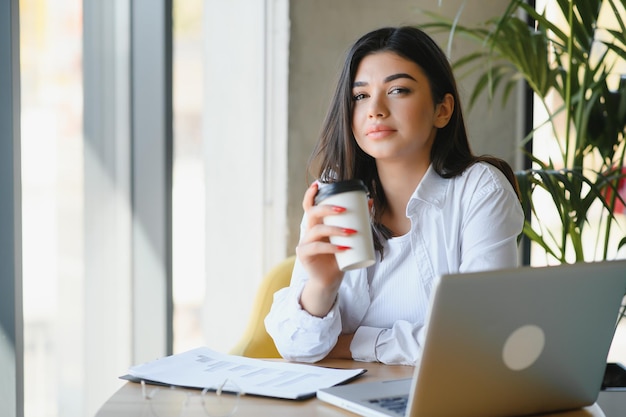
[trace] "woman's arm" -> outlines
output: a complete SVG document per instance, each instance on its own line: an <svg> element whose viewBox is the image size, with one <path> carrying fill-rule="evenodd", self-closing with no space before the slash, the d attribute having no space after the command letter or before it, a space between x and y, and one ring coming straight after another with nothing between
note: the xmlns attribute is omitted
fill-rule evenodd
<svg viewBox="0 0 626 417"><path fill-rule="evenodd" d="M513 268L518 266L518 237L522 231L524 219L524 215L518 198L513 189L497 169L489 166L490 169L485 172L485 176L493 175L493 181L488 181L483 178L484 186L463 200L465 210L461 232L460 243L461 255L459 271L464 272Z"/></svg>
<svg viewBox="0 0 626 417"><path fill-rule="evenodd" d="M305 193L303 200L304 215L301 224L300 241L296 249L297 257L290 287L277 292L270 312L265 321L267 331L272 337L279 352L285 359L309 362L314 362L326 357L336 344L341 330L341 318L337 301L339 289L343 278L343 272L339 270L334 254L345 249L330 243L329 236L334 235L349 235L352 231L322 224L324 216L341 214L345 209L341 207L326 205L315 206L314 199L318 189L317 183L313 183Z"/></svg>
<svg viewBox="0 0 626 417"><path fill-rule="evenodd" d="M315 205L314 200L318 190L318 185L315 181L306 191L302 203L305 214L301 231L301 238L296 250L297 255L308 275L300 300L301 307L315 317L323 317L327 314L335 303L337 295L343 276L336 262L335 253L348 249L330 243L329 236L350 235L353 231L323 224L324 217L330 215L337 215L344 212L346 208L329 205Z"/></svg>

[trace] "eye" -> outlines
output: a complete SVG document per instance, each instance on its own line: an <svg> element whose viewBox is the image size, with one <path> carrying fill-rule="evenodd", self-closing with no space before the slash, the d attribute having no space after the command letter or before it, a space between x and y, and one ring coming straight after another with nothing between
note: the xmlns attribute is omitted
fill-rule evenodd
<svg viewBox="0 0 626 417"><path fill-rule="evenodd" d="M359 101L367 97L368 96L364 93L358 93L353 95L353 101Z"/></svg>
<svg viewBox="0 0 626 417"><path fill-rule="evenodd" d="M405 94L410 92L410 89L409 89L405 87L394 87L390 89L388 94L391 95Z"/></svg>

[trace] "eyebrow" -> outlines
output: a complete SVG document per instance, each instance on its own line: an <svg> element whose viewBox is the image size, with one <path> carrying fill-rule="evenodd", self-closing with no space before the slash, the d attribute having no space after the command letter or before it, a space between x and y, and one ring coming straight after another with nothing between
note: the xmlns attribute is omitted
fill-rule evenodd
<svg viewBox="0 0 626 417"><path fill-rule="evenodd" d="M388 76L384 78L383 82L386 83L393 81L397 79L405 78L410 79L417 82L415 78L410 75L406 73L396 73L398 74L393 74ZM359 87L368 85L368 83L363 81L356 81L353 83L353 87Z"/></svg>

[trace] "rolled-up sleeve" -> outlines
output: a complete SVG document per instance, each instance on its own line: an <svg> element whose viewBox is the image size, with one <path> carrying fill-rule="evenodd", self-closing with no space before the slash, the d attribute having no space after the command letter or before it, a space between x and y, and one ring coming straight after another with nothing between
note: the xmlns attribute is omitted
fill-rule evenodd
<svg viewBox="0 0 626 417"><path fill-rule="evenodd" d="M301 282L282 289L275 293L271 309L265 320L265 326L268 333L273 339L277 349L283 358L293 361L306 362L315 362L324 358L336 344L342 325L337 301L326 316L321 318L311 315L301 307L299 300L305 283Z"/></svg>
<svg viewBox="0 0 626 417"><path fill-rule="evenodd" d="M386 329L382 329L373 327L360 326L354 334L350 347L351 353L354 360L366 362L373 362L378 361L376 351L379 335Z"/></svg>
<svg viewBox="0 0 626 417"><path fill-rule="evenodd" d="M413 324L406 321L400 321L395 322L391 329L385 329L362 326L357 330L351 345L351 350L354 360L368 362L379 362L387 364L415 365L421 356L423 348L425 326Z"/></svg>

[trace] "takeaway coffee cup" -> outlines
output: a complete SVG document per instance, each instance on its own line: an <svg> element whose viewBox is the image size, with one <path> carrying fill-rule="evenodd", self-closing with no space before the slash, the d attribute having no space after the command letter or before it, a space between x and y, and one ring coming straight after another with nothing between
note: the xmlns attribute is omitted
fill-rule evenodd
<svg viewBox="0 0 626 417"><path fill-rule="evenodd" d="M372 235L367 194L367 188L361 180L348 180L329 184L321 184L315 199L315 204L325 204L343 207L347 211L334 215L326 216L323 220L324 224L336 226L343 228L354 229L357 233L347 236L332 236L330 240L332 244L350 247L351 248L335 254L339 268L343 271L367 267L375 263L375 254Z"/></svg>

